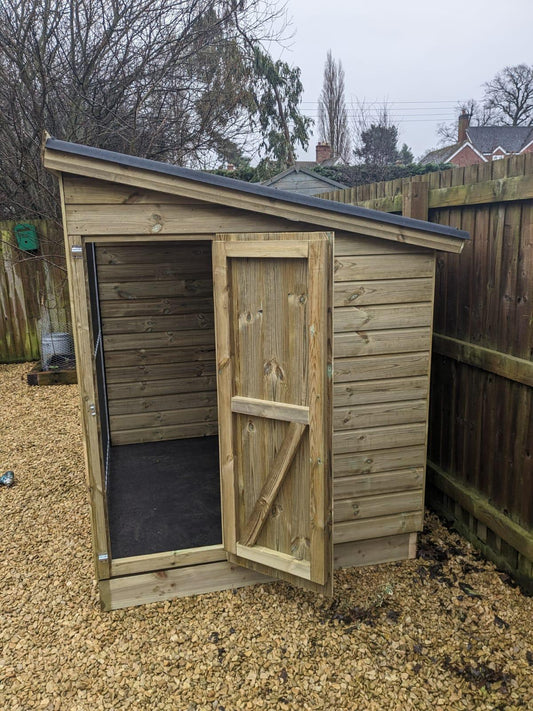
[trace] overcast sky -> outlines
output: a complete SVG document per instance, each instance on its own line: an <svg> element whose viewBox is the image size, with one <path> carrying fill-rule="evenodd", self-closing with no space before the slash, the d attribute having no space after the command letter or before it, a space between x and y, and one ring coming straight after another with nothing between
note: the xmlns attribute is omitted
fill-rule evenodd
<svg viewBox="0 0 533 711"><path fill-rule="evenodd" d="M288 0L287 9L292 18L294 35L282 55L284 60L301 68L304 88L303 112L316 119L326 53L331 48L335 60L341 60L344 68L347 106L359 99L370 103L387 101L392 115L400 130L400 144L406 142L417 157L438 144L437 125L454 119L454 106L458 101L482 97L482 84L505 66L533 62L532 41L533 0L403 0ZM306 157L314 158L314 147L318 139L317 126Z"/></svg>

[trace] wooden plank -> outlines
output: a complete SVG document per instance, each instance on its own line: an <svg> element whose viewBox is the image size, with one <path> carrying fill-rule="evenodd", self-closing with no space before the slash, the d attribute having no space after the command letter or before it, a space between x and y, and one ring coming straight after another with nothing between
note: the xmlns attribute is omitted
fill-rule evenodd
<svg viewBox="0 0 533 711"><path fill-rule="evenodd" d="M208 361L177 362L177 363L170 362L167 364L114 367L110 367L106 368L106 383L133 382L139 379L148 380L168 379L172 377L179 378L186 378L206 376L214 376L216 372L214 357Z"/></svg>
<svg viewBox="0 0 533 711"><path fill-rule="evenodd" d="M334 384L334 407L339 408L355 405L363 405L378 402L391 402L407 400L415 400L427 397L429 386L427 377L411 377L407 378L394 378L356 382L338 383Z"/></svg>
<svg viewBox="0 0 533 711"><path fill-rule="evenodd" d="M396 378L412 376L428 375L429 365L429 352L418 352L414 353L406 353L348 358L335 358L334 383L353 382L367 380L377 380L387 378ZM336 349L340 348L337 340Z"/></svg>
<svg viewBox="0 0 533 711"><path fill-rule="evenodd" d="M173 332L180 332L182 339L186 341L186 334L181 332L204 329L212 333L214 326L214 312L196 312L190 314L162 316L150 316L152 317L126 315L118 318L107 318L103 320L102 327L104 336L119 334L136 334L138 342L142 340L144 333Z"/></svg>
<svg viewBox="0 0 533 711"><path fill-rule="evenodd" d="M180 348L194 346L205 346L212 347L214 340L214 333L212 329L201 329L197 330L189 330L184 332L173 330L165 332L143 333L141 340L137 334L115 334L104 336L104 349L106 353L113 351L122 351L131 349L137 351L140 347L145 350L153 348L161 348L165 347L174 348Z"/></svg>
<svg viewBox="0 0 533 711"><path fill-rule="evenodd" d="M194 392L187 391L180 393L175 393L167 395L157 395L153 397L148 396L128 398L117 400L113 400L108 403L111 417L115 415L128 415L132 413L140 413L161 412L167 410L173 410L178 402L182 408L205 407L211 407L216 406L217 398L216 389L214 385L212 388L206 391Z"/></svg>
<svg viewBox="0 0 533 711"><path fill-rule="evenodd" d="M28 385L33 386L44 386L60 384L68 385L69 384L77 384L77 374L75 369L63 369L42 371L40 363L28 372L26 377Z"/></svg>
<svg viewBox="0 0 533 711"><path fill-rule="evenodd" d="M125 575L158 571L216 562L225 561L225 555L222 544L143 555L113 559L111 563L111 577L115 578Z"/></svg>
<svg viewBox="0 0 533 711"><path fill-rule="evenodd" d="M92 356L93 344L89 314L89 302L87 268L85 260L72 257L71 247L77 242L68 234L68 224L65 217L65 212L62 179L59 183L61 200L66 253L71 257L66 260L68 272L73 331L80 402L86 470L86 483L89 495L91 518L91 532L94 568L98 580L109 578L111 553L103 456L100 440L96 375Z"/></svg>
<svg viewBox="0 0 533 711"><path fill-rule="evenodd" d="M126 282L106 283L100 284L100 301L117 300L128 301L145 298L149 299L200 296L211 297L213 290L212 279L196 279L178 279L170 281L152 282Z"/></svg>
<svg viewBox="0 0 533 711"><path fill-rule="evenodd" d="M170 425L200 423L205 422L212 423L217 421L217 410L216 406L210 407L202 407L184 408L177 396L175 403L175 407L180 409L167 410L151 412L147 412L131 410L129 414L110 416L110 423L111 430L114 434L120 431L124 431L148 428L157 428Z"/></svg>
<svg viewBox="0 0 533 711"><path fill-rule="evenodd" d="M305 430L305 424L291 422L280 448L273 462L272 467L265 482L251 514L240 536L240 543L245 546L254 546L281 486L293 459ZM256 558L251 558L259 562Z"/></svg>
<svg viewBox="0 0 533 711"><path fill-rule="evenodd" d="M122 398L149 397L160 395L176 395L180 393L194 392L198 393L208 390L215 390L216 386L216 381L214 376L200 376L199 377L152 381L148 380L139 380L134 382L109 384L108 389L108 395L111 400L117 400Z"/></svg>
<svg viewBox="0 0 533 711"><path fill-rule="evenodd" d="M188 198L184 198L166 193L133 188L127 185L67 174L64 176L65 190L65 203L70 204L90 205L111 204L130 204L147 203L153 205L164 203L177 204L202 204L201 202Z"/></svg>
<svg viewBox="0 0 533 711"><path fill-rule="evenodd" d="M71 234L94 236L124 236L128 235L149 236L171 235L174 239L181 234L213 234L226 230L248 232L255 229L266 230L287 229L287 223L281 219L221 205L177 205L167 204L154 205L135 204L131 205L75 205L67 206L67 217Z"/></svg>
<svg viewBox="0 0 533 711"><path fill-rule="evenodd" d="M444 471L432 462L428 462L428 475L432 485L436 487L459 504L529 560L533 562L533 534L520 526L490 503L487 498L475 490L466 486L455 477Z"/></svg>
<svg viewBox="0 0 533 711"><path fill-rule="evenodd" d="M143 604L168 600L178 597L187 597L199 594L241 587L247 585L268 582L269 578L258 573L224 561L202 565L198 565L137 575L129 575L99 582L99 590L104 610L113 610Z"/></svg>
<svg viewBox="0 0 533 711"><path fill-rule="evenodd" d="M334 337L335 353L338 358L360 356L390 354L429 350L431 343L431 329L427 326L426 327L412 328L380 330L360 330L344 333L336 333Z"/></svg>
<svg viewBox="0 0 533 711"><path fill-rule="evenodd" d="M161 426L151 428L145 427L124 431L114 431L111 435L111 441L113 445L119 445L161 441L172 439L186 439L194 437L212 436L218 434L218 422L215 420L211 422L206 422Z"/></svg>
<svg viewBox="0 0 533 711"><path fill-rule="evenodd" d="M352 215L345 215L327 210L260 196L230 188L214 186L173 176L108 163L95 159L44 149L43 164L49 169L155 190L232 206L241 210L255 211L250 229L275 230L274 224L281 224L270 217L270 227L260 224L261 213L293 221L290 229L299 230L306 227L298 222L334 230L343 230L399 242L448 251L461 252L464 240L398 225L390 224ZM247 231L242 223L236 227L230 224L230 220L223 218L216 229L209 225L211 232L234 231ZM194 230L199 232L199 219Z"/></svg>
<svg viewBox="0 0 533 711"><path fill-rule="evenodd" d="M106 352L106 366L110 368L122 366L126 367L131 366L146 366L176 363L184 363L201 362L215 360L215 345L213 340L213 345L194 345L175 348L139 348L121 351L110 351Z"/></svg>
<svg viewBox="0 0 533 711"><path fill-rule="evenodd" d="M105 266L112 266L116 268L126 266L153 265L157 266L167 265L181 261L191 262L199 266L204 265L211 271L211 241L206 239L198 240L197 236L191 235L191 237L196 237L195 241L183 241L183 235L177 242L159 242L154 239L149 243L118 243L100 246L97 250L97 262L99 275L101 275L101 269Z"/></svg>
<svg viewBox="0 0 533 711"><path fill-rule="evenodd" d="M363 280L381 280L390 278L392 274L395 278L408 279L426 277L431 277L433 272L433 256L429 254L396 254L398 255L370 256L335 256L334 277L335 282L341 282Z"/></svg>
<svg viewBox="0 0 533 711"><path fill-rule="evenodd" d="M306 406L300 406L291 404L239 396L233 396L231 402L231 408L234 413L246 414L302 424L309 424L309 408Z"/></svg>
<svg viewBox="0 0 533 711"><path fill-rule="evenodd" d="M428 301L431 295L432 279L427 278L391 279L364 281L348 281L336 282L334 286L334 306L357 306L417 302Z"/></svg>
<svg viewBox="0 0 533 711"><path fill-rule="evenodd" d="M333 424L335 432L350 429L355 429L362 426L366 427L417 422L425 422L427 405L426 400L404 401L351 406L347 407L338 407L334 408Z"/></svg>
<svg viewBox="0 0 533 711"><path fill-rule="evenodd" d="M333 281L330 272L332 257L332 243L328 240L309 243L308 292L309 363L308 370L308 399L310 411L309 436L309 455L311 468L310 483L310 536L311 580L323 585L325 594L332 594L333 574L332 545L332 440L331 397L332 383L331 379L332 355L330 349L332 325L331 318Z"/></svg>
<svg viewBox="0 0 533 711"><path fill-rule="evenodd" d="M211 272L210 258L196 258L192 255L188 257L176 257L165 262L157 263L135 264L103 264L98 267L98 277L100 283L147 281L170 281L189 278L202 279L209 279Z"/></svg>
<svg viewBox="0 0 533 711"><path fill-rule="evenodd" d="M387 536L374 539L337 543L334 548L334 560L335 568L339 568L374 565L414 558L416 551L411 550L411 534L398 534L400 535Z"/></svg>
<svg viewBox="0 0 533 711"><path fill-rule="evenodd" d="M307 580L311 580L311 566L309 561L305 560L300 560L290 555L261 546L257 545L250 547L237 543L237 555L241 558L255 562L264 566L273 567L282 572Z"/></svg>
<svg viewBox="0 0 533 711"><path fill-rule="evenodd" d="M495 374L507 379L533 387L533 362L470 343L435 333L433 337L433 347L435 352L439 354Z"/></svg>
<svg viewBox="0 0 533 711"><path fill-rule="evenodd" d="M257 258L272 258L276 257L285 258L307 258L309 253L309 247L307 242L303 241L285 239L278 243L271 240L255 242L249 240L242 243L238 242L228 242L226 245L226 257L232 257Z"/></svg>
<svg viewBox="0 0 533 711"><path fill-rule="evenodd" d="M413 511L415 512L402 513L379 517L352 521L341 522L335 525L334 534L334 540L335 544L344 543L350 541L356 541L421 531L423 527L423 512Z"/></svg>
<svg viewBox="0 0 533 711"><path fill-rule="evenodd" d="M342 477L360 475L366 475L379 472L418 468L425 467L426 455L424 444L404 446L394 448L357 452L336 453L334 459L334 477Z"/></svg>
<svg viewBox="0 0 533 711"><path fill-rule="evenodd" d="M422 489L424 484L424 467L412 467L407 469L387 471L370 474L359 474L355 476L338 477L334 478L334 500L388 493L406 491L414 489Z"/></svg>
<svg viewBox="0 0 533 711"><path fill-rule="evenodd" d="M334 314L334 333L346 332L409 328L428 326L432 320L432 301L420 303L373 305L361 307L356 306L336 307Z"/></svg>
<svg viewBox="0 0 533 711"><path fill-rule="evenodd" d="M219 416L223 418L219 432L219 443L223 545L225 550L236 553L237 534L236 525L237 518L236 505L236 493L234 487L233 426L231 411L233 372L230 327L230 282L224 242L214 241L213 246L213 283L215 307L215 320L217 359L217 377L216 384Z"/></svg>
<svg viewBox="0 0 533 711"><path fill-rule="evenodd" d="M213 313L213 301L211 297L193 297L174 298L142 299L100 301L101 313L103 319L117 317L121 317L129 315L142 316L161 316L165 315L199 313L205 312L209 313Z"/></svg>
<svg viewBox="0 0 533 711"><path fill-rule="evenodd" d="M414 511L423 511L424 503L424 494L423 489L413 489L413 490L336 500L334 506L335 526L344 521L360 520L375 517Z"/></svg>
<svg viewBox="0 0 533 711"><path fill-rule="evenodd" d="M425 422L386 426L342 431L335 431L333 437L333 450L335 455L348 452L352 453L380 449L403 447L425 443L425 435L426 429Z"/></svg>
<svg viewBox="0 0 533 711"><path fill-rule="evenodd" d="M335 234L334 247L335 256L383 255L390 254L423 253L423 250L414 246L388 242L383 240L366 236L337 231Z"/></svg>

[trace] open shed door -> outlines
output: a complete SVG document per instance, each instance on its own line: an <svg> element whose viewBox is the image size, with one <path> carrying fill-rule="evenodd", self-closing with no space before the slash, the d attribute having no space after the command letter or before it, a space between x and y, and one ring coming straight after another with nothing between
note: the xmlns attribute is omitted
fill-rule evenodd
<svg viewBox="0 0 533 711"><path fill-rule="evenodd" d="M331 451L332 327L331 323L332 241L327 233L296 233L288 234L240 234L218 235L213 245L214 285L223 538L229 561L283 579L305 588L330 594L332 590L332 474Z"/></svg>

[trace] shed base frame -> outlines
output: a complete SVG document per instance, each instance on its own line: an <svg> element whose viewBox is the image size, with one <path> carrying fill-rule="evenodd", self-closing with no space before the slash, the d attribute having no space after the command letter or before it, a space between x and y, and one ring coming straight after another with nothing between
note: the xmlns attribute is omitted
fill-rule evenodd
<svg viewBox="0 0 533 711"><path fill-rule="evenodd" d="M107 611L205 593L237 588L260 583L271 582L271 578L222 560L209 563L132 575L127 575L99 581L99 589L102 608ZM386 537L336 544L334 548L334 568L357 567L398 561L415 558L417 533L406 533Z"/></svg>

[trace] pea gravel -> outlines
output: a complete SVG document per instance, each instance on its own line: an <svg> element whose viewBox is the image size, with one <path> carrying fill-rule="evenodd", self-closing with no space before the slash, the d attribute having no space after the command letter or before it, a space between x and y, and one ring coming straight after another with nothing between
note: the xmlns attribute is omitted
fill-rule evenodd
<svg viewBox="0 0 533 711"><path fill-rule="evenodd" d="M275 583L106 613L100 610L91 562L88 507L86 501L76 386L28 387L24 379L31 365L0 365L0 469L15 471L15 486L0 488L1 528L0 709L7 711L59 710L72 711L140 709L178 711L253 709L391 710L396 709L533 709L533 599L525 596L455 533L447 530L434 515L428 514L418 559L401 563L340 571L335 575L335 598L330 600Z"/></svg>

